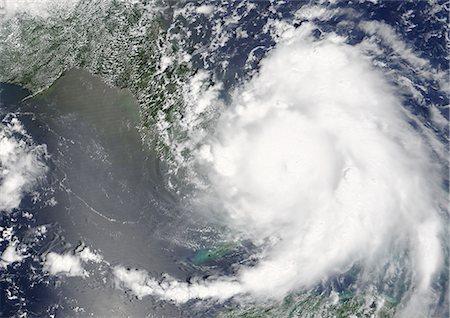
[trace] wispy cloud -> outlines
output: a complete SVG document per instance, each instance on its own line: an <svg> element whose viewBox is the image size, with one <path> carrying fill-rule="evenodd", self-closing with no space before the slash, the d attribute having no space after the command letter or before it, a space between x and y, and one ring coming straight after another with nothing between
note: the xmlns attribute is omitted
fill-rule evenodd
<svg viewBox="0 0 450 318"><path fill-rule="evenodd" d="M3 0L4 12L6 18L12 17L17 14L24 13L39 17L47 17L53 12L63 10L68 10L80 1L78 0L67 0L63 1L51 0Z"/></svg>
<svg viewBox="0 0 450 318"><path fill-rule="evenodd" d="M345 39L331 33L316 40L312 35L315 26L309 22L296 29L288 26L279 29L278 45L261 63L259 73L251 80L236 90L232 102L215 125L213 135L201 140L193 168L207 176L204 184L210 184L211 191L203 194L207 202L221 202L223 213L228 216L227 221L249 238L259 241L270 239L273 244L267 247L264 257L253 267L241 267L235 276L214 278L186 283L169 279L159 283L145 272L116 267L114 273L120 287L133 290L138 296L153 295L181 302L194 298L214 298L221 299L247 293L258 299L279 298L294 290L310 288L330 276L343 273L356 264L363 265L365 283L375 283L380 276L380 268L397 260L406 252L409 256L406 267L396 267L413 278L412 298L424 311L433 294L432 283L443 264L443 247L439 238L443 231L441 216L446 200L442 187L442 168L432 160L430 141L408 123L409 116L395 87L371 62L359 47L346 44ZM407 48L397 48L420 68L423 60L412 60Z"/></svg>

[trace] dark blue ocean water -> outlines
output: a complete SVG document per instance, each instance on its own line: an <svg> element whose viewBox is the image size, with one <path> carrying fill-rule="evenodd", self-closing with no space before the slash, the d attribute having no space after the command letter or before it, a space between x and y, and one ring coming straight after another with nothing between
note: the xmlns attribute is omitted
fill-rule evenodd
<svg viewBox="0 0 450 318"><path fill-rule="evenodd" d="M99 316L127 316L141 317L150 312L169 317L190 316L188 309L150 299L145 302L136 302L133 297L116 292L112 283L102 280L108 276L108 269L100 267L94 276L84 281L69 278L62 284L59 279L43 274L40 256L49 251L62 252L75 249L79 244L94 246L114 265L126 260L131 267L144 268L157 275L164 272L186 281L198 268L187 264L195 255L195 251L168 243L165 236L174 233L186 224L176 196L165 188L163 180L165 168L155 154L143 147L138 130L138 105L130 94L109 88L81 71L74 71L60 81L57 88L39 97L23 101L31 92L14 85L0 84L0 121L9 113L15 113L35 142L47 145L50 156L45 162L49 169L45 179L39 187L40 198L30 195L24 198L19 209L11 214L0 213L0 226L13 228L15 235L28 246L29 257L22 262L0 269L0 316L7 317L26 312L32 317L43 317L55 314L62 317L74 315L73 309L79 306ZM263 28L269 19L293 20L295 11L310 2L302 1L253 1L254 7L249 11L238 1L226 1L222 6L223 10L213 13L212 17L201 16L194 21L180 19L172 23L172 28L183 35L184 30L191 30L191 35L184 34L185 45L192 54L193 68L213 70L217 80L224 82L223 99L228 100L230 90L253 74L260 61L276 43ZM345 1L334 4L328 8L349 8L358 13L357 17L347 13L335 17L327 21L315 21L321 27L316 33L319 38L322 32L335 32L348 37L348 44L357 45L367 36L362 31L341 21L373 20L381 21L391 26L415 51L428 60L433 68L448 72L449 64L445 36L429 36L435 33L445 34L448 21L448 9L430 16L433 7L426 1L382 1L378 4ZM431 116L427 105L435 104L445 119L449 120L449 97L431 81L416 77L415 83L426 87L423 104L407 96L405 106L426 123ZM233 14L240 16L238 26L249 34L248 38L238 38L235 32L236 24L224 25L222 30L232 36L224 45L213 51L208 51L215 22L228 19ZM390 69L403 72L405 65L387 57L379 57ZM227 259L223 268L206 269L199 274L206 275L229 269L234 259ZM338 290L344 290L353 282L350 276L333 282ZM448 127L434 130L444 143L448 139ZM39 237L35 230L41 226L46 226L47 234ZM407 23L400 18L410 11L414 13ZM24 210L35 216L31 220L23 215ZM52 197L59 203L54 206L47 203ZM251 51L255 59L249 63L247 59ZM4 250L6 242L1 242L0 250ZM417 25L411 31L408 23ZM208 56L201 55L206 49Z"/></svg>

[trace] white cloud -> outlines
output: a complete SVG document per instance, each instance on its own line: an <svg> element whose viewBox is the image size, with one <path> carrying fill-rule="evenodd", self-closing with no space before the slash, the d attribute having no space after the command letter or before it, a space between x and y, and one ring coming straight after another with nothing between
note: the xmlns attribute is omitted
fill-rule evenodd
<svg viewBox="0 0 450 318"><path fill-rule="evenodd" d="M212 86L209 85L210 75L207 71L200 71L191 78L187 87L183 92L184 100L189 101L186 107L185 114L181 123L186 128L200 124L202 114L217 100L219 93L220 85Z"/></svg>
<svg viewBox="0 0 450 318"><path fill-rule="evenodd" d="M326 7L322 5L306 5L301 7L295 14L296 19L312 21L316 19L318 20L325 21L329 20L334 17L339 15L343 15L358 16L357 12L349 8L335 8L331 9Z"/></svg>
<svg viewBox="0 0 450 318"><path fill-rule="evenodd" d="M150 287L146 283L149 278L148 273L142 270L128 270L121 266L117 266L113 268L113 272L115 280L117 287L124 287L132 291L138 298L142 298L151 294L152 294Z"/></svg>
<svg viewBox="0 0 450 318"><path fill-rule="evenodd" d="M442 230L441 207L446 205L445 191L441 189L442 179L441 168L432 158L428 138L408 123L409 116L390 81L372 66L371 59L361 53L360 48L345 44L345 39L332 34L316 41L312 36L313 24L304 23L299 29L279 28L279 44L262 61L258 75L235 92L232 102L214 127L214 133L198 144L198 156L193 165L211 186L211 192L203 193L207 202L221 202L229 223L248 237L260 242L267 239L275 243L267 247L263 258L254 267L242 267L233 278L222 277L189 283L168 279L159 283L145 272L118 267L113 271L120 286L132 290L137 296L153 295L182 302L194 298L213 298L222 299L240 294L249 294L257 298L279 298L294 290L310 288L330 276L346 272L353 264L362 264L366 271L362 277L370 284L380 278L379 268L395 261L407 251L409 268L399 268L413 274L412 298L421 301L424 309L431 300L433 280L442 267L443 249L440 239Z"/></svg>
<svg viewBox="0 0 450 318"><path fill-rule="evenodd" d="M48 17L51 13L56 11L67 10L74 7L78 2L80 0L67 0L63 1L53 0L3 0L4 6L4 11L7 17L11 17L16 14L25 13L36 16L43 17L43 18Z"/></svg>
<svg viewBox="0 0 450 318"><path fill-rule="evenodd" d="M432 68L429 61L423 57L410 46L406 44L390 25L383 22L375 21L364 21L359 24L361 28L370 35L377 37L382 40L384 44L391 48L399 57L414 67L416 73L416 77L435 80L439 85L439 89L448 93L450 88L449 85L448 73L441 70L436 70ZM376 39L365 40L368 41L376 41Z"/></svg>
<svg viewBox="0 0 450 318"><path fill-rule="evenodd" d="M196 8L196 12L200 14L209 15L211 15L214 11L214 6L212 5L201 5Z"/></svg>
<svg viewBox="0 0 450 318"><path fill-rule="evenodd" d="M99 264L104 262L104 258L100 253L92 251L90 247L81 244L80 246L76 248L74 252L67 252L63 254L59 254L54 252L51 252L46 255L44 259L44 270L53 275L78 276L85 277L89 276L89 272L83 268L83 264L88 263L92 263Z"/></svg>
<svg viewBox="0 0 450 318"><path fill-rule="evenodd" d="M431 118L436 127L443 130L447 127L448 127L448 123L447 119L443 116L438 108L434 105L430 105L429 108ZM450 106L446 106L447 108Z"/></svg>
<svg viewBox="0 0 450 318"><path fill-rule="evenodd" d="M0 125L0 210L5 211L11 211L19 206L22 198L26 193L32 190L40 178L42 178L47 169L42 159L47 155L46 145L35 145L30 136L27 135L18 119L13 116L7 116Z"/></svg>
<svg viewBox="0 0 450 318"><path fill-rule="evenodd" d="M210 180L215 186L218 199L223 202L232 222L255 238L275 236L280 241L268 251L268 256L255 267L241 270L239 277L245 291L262 296L283 296L294 289L310 287L332 274L344 272L357 262L382 261L390 257L392 243L401 241L402 248L411 250L418 286L426 290L442 263L442 248L438 236L442 229L439 217L439 203L444 202L443 192L440 188L440 171L430 159L430 150L423 141L423 137L409 126L400 98L395 95L394 89L357 49L345 44L337 36L330 36L321 41L315 41L307 35L312 25L305 25L264 59L259 74L236 94L232 107L218 123L218 134L208 143L214 158Z"/></svg>
<svg viewBox="0 0 450 318"><path fill-rule="evenodd" d="M21 254L23 253L19 249L18 251L18 246L17 241L13 240L14 241L10 241L8 245L1 255L0 260L0 268L2 267L6 267L11 264L17 262L21 262L26 256Z"/></svg>
<svg viewBox="0 0 450 318"><path fill-rule="evenodd" d="M82 260L85 262L89 262L100 263L103 261L103 257L101 254L93 252L89 247L85 246L84 248L83 246L79 252L77 252L77 256L79 256L81 260Z"/></svg>
<svg viewBox="0 0 450 318"><path fill-rule="evenodd" d="M419 56L398 37L396 33L391 26L379 21L363 21L360 25L363 30L368 33L372 35L377 34L382 38L384 42L388 45L404 59L413 65L417 67L425 67L428 65L428 61L423 58Z"/></svg>
<svg viewBox="0 0 450 318"><path fill-rule="evenodd" d="M49 252L45 257L44 266L44 270L53 275L78 276L87 276L87 272L83 269L81 261L79 256L70 254L68 253L64 254L60 254L53 252Z"/></svg>
<svg viewBox="0 0 450 318"><path fill-rule="evenodd" d="M241 292L242 288L239 283L225 278L216 280L198 280L190 283L184 282L180 282L172 278L167 276L160 281L154 280L145 270L131 269L127 269L122 266L117 266L113 268L113 273L117 288L124 288L133 292L136 297L141 298L150 295L156 296L179 303L183 303L191 299L195 299L214 298L218 300L225 300Z"/></svg>

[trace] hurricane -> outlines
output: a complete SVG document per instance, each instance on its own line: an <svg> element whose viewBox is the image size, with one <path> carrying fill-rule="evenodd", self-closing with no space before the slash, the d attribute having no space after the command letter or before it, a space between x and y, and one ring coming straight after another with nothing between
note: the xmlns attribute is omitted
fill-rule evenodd
<svg viewBox="0 0 450 318"><path fill-rule="evenodd" d="M449 174L448 163L448 3L441 1L416 2L376 1L186 1L91 0L18 2L6 0L0 23L0 249L3 304L0 313L5 316L182 317L444 317L448 315L449 230L448 197Z"/></svg>

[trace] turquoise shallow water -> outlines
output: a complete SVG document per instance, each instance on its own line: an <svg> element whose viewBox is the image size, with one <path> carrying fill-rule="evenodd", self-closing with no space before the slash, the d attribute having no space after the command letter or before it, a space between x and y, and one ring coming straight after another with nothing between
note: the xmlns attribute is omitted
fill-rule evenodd
<svg viewBox="0 0 450 318"><path fill-rule="evenodd" d="M401 296L411 290L409 272L394 281L375 278L383 283L375 287L389 292L364 292L357 283L359 272L355 270L333 277L311 290L290 295L280 302L265 304L217 303L207 300L195 304L177 305L150 296L138 301L132 292L115 289L110 266L120 265L147 270L151 277L160 278L161 273L169 273L182 283L196 277L236 274L235 264L254 265L257 261L248 259L256 247L230 244L222 235L227 229L214 227L203 215L191 214L193 208L183 199L183 181L177 189L168 189L166 159L170 157L171 151L183 142L192 127L179 125L184 118L182 95L189 88L189 81L198 70L210 73L208 85L223 84L219 97L229 103L231 92L257 71L261 60L274 48L277 37L274 26L281 21L298 28L305 23L316 23L314 37L318 40L334 33L344 36L349 45L356 46L369 43L377 49L369 55L379 70L390 75L395 87L405 95L405 107L444 144L448 145L448 97L436 81L423 76L423 69L416 69L379 34L370 34L361 28L360 21L380 22L392 29L406 51L426 60L426 70L449 72L445 41L449 7L441 7L442 2L355 2L350 6L344 2L325 4L319 11L308 8L308 2L212 1L215 10L208 14L208 7L197 10L202 1L165 2L157 15L143 7L149 2L116 1L100 6L101 1L82 0L73 13L36 19L26 15L0 29L0 80L19 83L36 91L46 87L63 74L50 88L24 103L19 100L31 93L9 85L4 86L2 111L16 112L37 144L47 144L50 157L45 160L50 170L36 192L25 197L20 211L11 215L2 215L2 224L11 225L35 256L0 272L2 293L23 297L2 302L7 313L32 312L44 316L46 312L69 316L121 316L142 317L153 312L157 316L212 316L225 307L231 307L226 316L267 317L345 317L356 313L361 316L391 316L405 301ZM74 253L83 243L102 253L105 261L100 264L85 264L91 276L87 279L49 276L33 269L43 267L39 256L49 251ZM434 283L436 317L448 316L448 239L444 238L446 260L443 270ZM385 302L384 311L377 312L374 296ZM329 306L331 291L338 293L339 301ZM104 84L102 79L128 89L120 90ZM39 237L37 228L44 225L48 232ZM324 8L333 13L313 17ZM444 123L439 127L434 119L437 113ZM159 62L173 61L163 71ZM155 124L169 125L167 129L157 130ZM153 146L166 132L169 138ZM396 264L407 269L409 265L396 260ZM159 120L160 109L167 121ZM24 212L32 212L34 216L30 220ZM92 76L78 66L100 76ZM448 177L443 186L448 193ZM189 94L186 103L196 99ZM209 127L207 120L199 126ZM295 14L303 5L305 10Z"/></svg>
<svg viewBox="0 0 450 318"><path fill-rule="evenodd" d="M39 281L57 282L58 278L32 275L32 266L41 266L29 261L21 267L22 279L5 288L20 288L22 296L51 292L45 302L28 303L40 316L46 309L45 305L54 301L53 310L60 315L71 316L78 304L87 313L97 316L120 316L125 315L141 316L148 311L171 316L180 314L180 309L170 304L160 305L150 300L132 304L126 295L119 293L108 279L111 265L119 264L148 270L157 273L167 272L184 279L190 275L179 268L177 261L189 252L171 242L164 235L177 229L177 203L166 189L162 176L164 172L163 165L152 151L144 147L137 129L139 122L137 103L129 92L109 87L98 78L82 70L71 70L66 73L47 91L18 105L10 105L8 111L14 111L36 143L46 143L49 155L47 162L49 169L44 187L40 193L40 203L25 203L22 209L33 213L32 230L44 224L47 228L46 236L28 245L32 249L39 249L42 256L48 250L59 252L72 251L81 244L89 245L99 251L107 262L91 268L92 272L88 280L63 279L56 292L65 294L67 298L63 301L46 287L28 289L27 284ZM4 221L18 227L11 215ZM6 306L2 309L6 315L13 307ZM15 88L4 87L4 92L13 92ZM16 96L28 95L19 90ZM55 203L47 204L51 199Z"/></svg>

